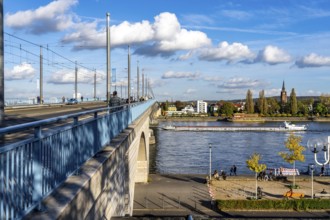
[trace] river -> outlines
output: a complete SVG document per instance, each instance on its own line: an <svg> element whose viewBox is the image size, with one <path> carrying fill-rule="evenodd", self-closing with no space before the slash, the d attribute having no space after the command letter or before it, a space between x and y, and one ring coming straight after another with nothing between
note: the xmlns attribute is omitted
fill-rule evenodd
<svg viewBox="0 0 330 220"><path fill-rule="evenodd" d="M246 160L255 152L261 155L260 163L266 164L268 168L277 168L281 167L290 168L294 166L284 161L278 153L282 151L288 151L285 147L285 142L290 134L289 132L249 132L245 131L241 132L211 132L173 131L163 130L162 127L167 125L182 126L251 126L278 127L283 126L283 122L257 123L241 123L219 122L160 122L159 126L154 129L156 144L150 146L150 173L173 174L208 174L209 170L209 155L210 157L209 143L211 143L212 149L211 156L212 166L212 170L224 170L229 174L230 166L237 165L237 174L254 174L246 166ZM296 167L301 172L308 172L308 164L314 164L314 155L307 147L307 142L310 138L327 137L330 133L330 123L322 122L297 122L296 125L303 124L308 124L308 131L293 132L303 138L301 144L307 148L304 152L305 158L305 162L296 162ZM320 162L324 162L323 152L319 152L318 157ZM320 171L320 166L316 166L316 173Z"/></svg>

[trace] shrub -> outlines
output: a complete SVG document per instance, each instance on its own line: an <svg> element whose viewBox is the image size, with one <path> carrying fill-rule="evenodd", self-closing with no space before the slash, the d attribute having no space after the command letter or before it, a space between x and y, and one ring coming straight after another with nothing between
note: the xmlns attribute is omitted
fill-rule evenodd
<svg viewBox="0 0 330 220"><path fill-rule="evenodd" d="M217 202L219 210L329 210L330 206L330 199L283 199L281 200L218 200Z"/></svg>

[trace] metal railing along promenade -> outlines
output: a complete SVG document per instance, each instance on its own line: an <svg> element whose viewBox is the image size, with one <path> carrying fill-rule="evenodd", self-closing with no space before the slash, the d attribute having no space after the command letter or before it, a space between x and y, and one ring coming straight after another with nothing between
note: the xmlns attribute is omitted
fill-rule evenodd
<svg viewBox="0 0 330 220"><path fill-rule="evenodd" d="M3 136L10 133L18 133L33 129L34 134L24 140L9 144L0 148L0 219L19 219L33 209L40 205L40 202L79 168L82 164L93 156L102 148L110 143L111 139L121 132L144 112L156 102L153 99L145 102L136 103L119 107L109 107L72 114L43 120L4 128L0 128L0 135ZM59 126L52 129L45 129L44 127L64 121L70 121L70 123ZM86 119L87 115L92 117Z"/></svg>

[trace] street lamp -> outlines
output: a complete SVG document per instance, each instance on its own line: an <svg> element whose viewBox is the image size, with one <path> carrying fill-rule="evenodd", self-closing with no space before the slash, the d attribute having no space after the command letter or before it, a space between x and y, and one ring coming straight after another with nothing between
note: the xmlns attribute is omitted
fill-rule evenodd
<svg viewBox="0 0 330 220"><path fill-rule="evenodd" d="M312 197L311 195L312 199L314 199L314 191L313 193L314 189L313 178L314 167L314 165L313 163L310 167L312 173L311 178L312 176Z"/></svg>
<svg viewBox="0 0 330 220"><path fill-rule="evenodd" d="M211 164L211 159L212 149L212 145L213 144L209 143L209 181L211 181L211 169L212 171Z"/></svg>
<svg viewBox="0 0 330 220"><path fill-rule="evenodd" d="M312 153L314 153L314 159L316 163L317 164L321 166L322 166L329 163L330 157L330 136L326 137L328 138L313 138L309 139L307 143L307 147L311 150ZM320 163L317 158L317 154L321 149L324 153L324 158L325 162L324 163Z"/></svg>

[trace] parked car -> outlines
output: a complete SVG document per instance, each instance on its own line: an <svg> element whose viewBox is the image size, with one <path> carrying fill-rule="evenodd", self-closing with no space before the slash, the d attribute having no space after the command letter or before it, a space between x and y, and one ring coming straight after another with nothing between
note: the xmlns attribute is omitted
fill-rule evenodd
<svg viewBox="0 0 330 220"><path fill-rule="evenodd" d="M69 105L78 104L78 103L77 99L73 98L72 98L68 100L66 104Z"/></svg>

